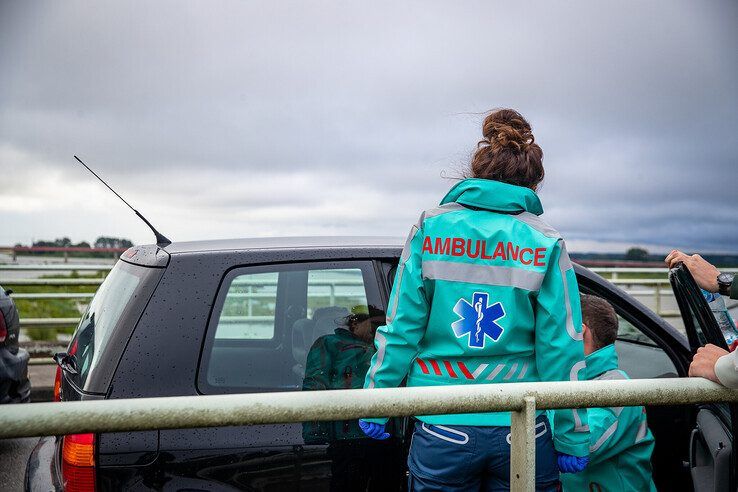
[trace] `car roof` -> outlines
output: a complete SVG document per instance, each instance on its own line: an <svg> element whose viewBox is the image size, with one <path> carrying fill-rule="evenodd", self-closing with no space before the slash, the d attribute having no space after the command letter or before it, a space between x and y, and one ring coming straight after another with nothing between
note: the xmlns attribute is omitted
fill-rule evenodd
<svg viewBox="0 0 738 492"><path fill-rule="evenodd" d="M163 248L169 254L224 251L240 251L274 249L297 249L354 248L373 249L402 248L404 238L388 236L304 236L302 237L268 237L208 240L184 242L175 242Z"/></svg>

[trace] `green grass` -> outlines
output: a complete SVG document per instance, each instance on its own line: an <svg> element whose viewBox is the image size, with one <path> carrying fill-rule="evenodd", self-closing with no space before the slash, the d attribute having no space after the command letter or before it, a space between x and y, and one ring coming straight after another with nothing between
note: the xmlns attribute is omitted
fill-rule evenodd
<svg viewBox="0 0 738 492"><path fill-rule="evenodd" d="M82 315L77 307L78 302L86 306L90 299L14 299L21 318L78 318ZM14 285L11 281L3 286L7 289L12 289L14 293L94 293L99 285L68 285L64 286L44 285L35 286L31 285ZM57 333L72 333L75 327L71 325L67 327L53 328L29 328L24 330L32 340L55 340ZM82 275L74 271L67 275L43 275L42 279L67 279L90 278L101 278L102 275Z"/></svg>

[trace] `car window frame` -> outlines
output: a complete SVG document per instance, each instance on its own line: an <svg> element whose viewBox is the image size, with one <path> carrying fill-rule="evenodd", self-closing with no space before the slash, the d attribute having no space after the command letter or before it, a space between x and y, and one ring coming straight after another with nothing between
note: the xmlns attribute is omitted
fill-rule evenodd
<svg viewBox="0 0 738 492"><path fill-rule="evenodd" d="M697 333L698 329L695 325L693 315L698 320L700 330L704 333L707 342L715 345L728 351L727 344L706 300L687 267L682 262L669 271L669 279L684 323L691 349L693 353L701 346Z"/></svg>
<svg viewBox="0 0 738 492"><path fill-rule="evenodd" d="M250 388L227 386L212 386L207 381L207 369L214 344L217 327L227 294L234 279L242 275L277 272L335 269L359 269L362 273L367 302L376 301L386 313L386 302L375 260L368 258L347 258L345 259L311 260L288 262L279 262L236 266L224 272L211 308L195 373L195 389L199 395L226 394L247 394L255 391L266 392L280 392L278 390L255 386ZM270 339L221 339L221 346L236 347L277 348L286 342L287 332L284 317L275 315L275 323L274 336ZM289 301L281 293L287 287L278 281L276 297L275 313L283 312L282 306ZM308 281L306 278L305 295L307 295Z"/></svg>

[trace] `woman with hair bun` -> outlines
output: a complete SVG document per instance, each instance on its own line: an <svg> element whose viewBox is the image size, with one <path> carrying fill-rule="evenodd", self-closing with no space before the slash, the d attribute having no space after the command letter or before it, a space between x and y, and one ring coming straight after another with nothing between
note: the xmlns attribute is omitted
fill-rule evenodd
<svg viewBox="0 0 738 492"><path fill-rule="evenodd" d="M538 217L544 212L536 192L544 177L543 154L525 117L510 108L492 111L484 120L481 139L473 156L467 178L454 185L436 208L423 212L411 230L401 256L389 302L386 325L377 329L374 341L376 349L363 387L367 388L398 387L407 377L407 386L425 386L575 380L584 363L581 311L576 277L560 234ZM510 412L418 416L408 459L410 490L494 491L510 489ZM554 412L555 436L544 411L538 411L536 422L536 490L557 490L559 472L580 472L588 461L589 433L586 410L558 410ZM383 428L387 418L360 419L360 427L370 437L381 440L390 436Z"/></svg>

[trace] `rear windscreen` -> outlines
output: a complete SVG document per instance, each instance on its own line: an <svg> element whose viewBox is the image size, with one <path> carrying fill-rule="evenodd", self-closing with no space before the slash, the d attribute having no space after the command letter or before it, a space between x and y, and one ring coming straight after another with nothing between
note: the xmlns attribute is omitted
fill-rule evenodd
<svg viewBox="0 0 738 492"><path fill-rule="evenodd" d="M92 299L79 324L67 352L73 357L76 373L67 375L77 387L83 390L88 390L88 382L104 358L107 365L114 359L116 363L120 357L122 349L153 291L155 285L161 275L162 269L151 268L134 265L119 261L110 272Z"/></svg>

